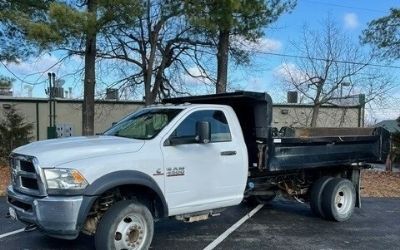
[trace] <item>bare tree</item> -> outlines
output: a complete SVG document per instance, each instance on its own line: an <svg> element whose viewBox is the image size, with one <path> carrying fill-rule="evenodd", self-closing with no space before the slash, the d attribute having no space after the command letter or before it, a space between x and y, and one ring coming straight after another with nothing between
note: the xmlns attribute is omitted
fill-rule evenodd
<svg viewBox="0 0 400 250"><path fill-rule="evenodd" d="M365 103L378 99L386 94L391 87L390 79L371 65L374 59L372 55L364 51L362 47L355 43L339 29L337 25L329 19L323 23L323 30L312 30L308 26L304 26L303 33L300 41L292 42L292 46L295 52L299 56L289 62L285 61L280 69L281 81L285 84L287 89L295 90L299 92L305 100L313 105L311 120L309 126L316 127L319 113L322 105L327 105L344 106L348 104L343 100L350 99L351 95L362 93L367 96Z"/></svg>
<svg viewBox="0 0 400 250"><path fill-rule="evenodd" d="M152 104L160 97L168 96L173 92L181 92L171 80L171 76L167 70L176 70L177 66L183 72L190 75L189 67L196 64L196 56L198 56L199 46L212 46L212 42L196 39L196 35L191 33L192 28L187 22L184 10L184 5L182 1L169 1L161 0L153 1L147 0L142 2L143 11L137 18L135 27L130 26L126 27L119 26L111 32L106 38L108 43L113 45L107 50L102 52L100 56L106 59L116 59L131 65L130 73L124 78L118 81L126 86L128 84L135 86L144 85L145 101L146 105Z"/></svg>

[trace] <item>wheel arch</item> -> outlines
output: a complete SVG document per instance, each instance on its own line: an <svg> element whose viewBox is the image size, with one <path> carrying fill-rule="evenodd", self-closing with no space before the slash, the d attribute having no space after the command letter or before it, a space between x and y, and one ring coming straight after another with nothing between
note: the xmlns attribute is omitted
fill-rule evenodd
<svg viewBox="0 0 400 250"><path fill-rule="evenodd" d="M84 192L84 198L78 217L78 225L83 226L88 215L96 200L108 191L119 188L126 190L132 189L133 193L135 190L144 191L148 194L151 194L157 202L156 208L160 217L168 217L168 206L164 196L158 184L147 174L134 170L124 170L107 174L99 178L87 187Z"/></svg>

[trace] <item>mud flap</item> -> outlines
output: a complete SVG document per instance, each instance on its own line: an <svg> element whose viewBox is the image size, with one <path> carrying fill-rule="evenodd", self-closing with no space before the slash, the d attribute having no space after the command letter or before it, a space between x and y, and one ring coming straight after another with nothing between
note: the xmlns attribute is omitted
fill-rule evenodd
<svg viewBox="0 0 400 250"><path fill-rule="evenodd" d="M356 192L356 200L355 207L360 208L361 208L361 196L360 192L361 186L361 173L360 175L361 170L357 168L358 169L353 169L351 175L351 179L350 179L354 185Z"/></svg>

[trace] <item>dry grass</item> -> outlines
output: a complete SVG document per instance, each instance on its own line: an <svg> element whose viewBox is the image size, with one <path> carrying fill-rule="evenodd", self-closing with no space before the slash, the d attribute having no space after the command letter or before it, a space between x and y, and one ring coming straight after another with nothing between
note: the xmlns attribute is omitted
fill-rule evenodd
<svg viewBox="0 0 400 250"><path fill-rule="evenodd" d="M361 195L364 197L400 197L400 173L394 173L378 171L366 170L362 172L362 190ZM0 196L4 196L6 188L9 183L10 177L9 168L5 166L0 166Z"/></svg>

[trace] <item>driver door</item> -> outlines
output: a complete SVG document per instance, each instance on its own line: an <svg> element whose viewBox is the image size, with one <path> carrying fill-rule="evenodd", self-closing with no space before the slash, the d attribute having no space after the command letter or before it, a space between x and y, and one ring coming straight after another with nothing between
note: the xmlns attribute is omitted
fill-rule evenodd
<svg viewBox="0 0 400 250"><path fill-rule="evenodd" d="M239 145L235 144L232 137L228 121L223 110L197 110L188 115L173 131L168 138L174 138L181 142L171 145L161 145L164 161L165 171L165 190L169 208L171 215L187 213L232 205L232 200L243 194L242 179L238 180L235 175L229 176L231 171L235 171L235 168L241 166L242 162ZM205 121L210 123L211 131L210 143L199 143L196 139L196 123Z"/></svg>

